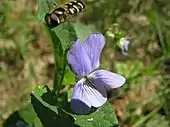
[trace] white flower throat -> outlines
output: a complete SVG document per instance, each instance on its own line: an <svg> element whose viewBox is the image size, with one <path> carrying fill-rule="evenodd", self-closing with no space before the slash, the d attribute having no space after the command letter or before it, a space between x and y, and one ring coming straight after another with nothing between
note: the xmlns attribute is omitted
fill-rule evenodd
<svg viewBox="0 0 170 127"><path fill-rule="evenodd" d="M94 76L91 74L84 76L78 79L81 79L79 81L83 83L83 86L86 86L94 88L94 84L93 86L94 82Z"/></svg>

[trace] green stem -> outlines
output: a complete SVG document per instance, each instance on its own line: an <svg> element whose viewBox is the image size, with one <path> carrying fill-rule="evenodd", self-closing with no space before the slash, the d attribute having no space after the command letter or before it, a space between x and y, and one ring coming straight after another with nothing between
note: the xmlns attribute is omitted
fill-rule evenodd
<svg viewBox="0 0 170 127"><path fill-rule="evenodd" d="M156 108L150 113L140 120L133 125L131 126L134 127L138 127L144 123L144 122L152 117L162 108L162 104L160 105Z"/></svg>
<svg viewBox="0 0 170 127"><path fill-rule="evenodd" d="M57 72L55 68L55 70L54 81L54 84L57 82L59 83L57 84L59 85L54 85L54 89L53 90L54 94L55 92L57 97L58 96L60 92L60 91L62 88L62 83L64 78L64 74L66 69L67 63L67 55L70 48L70 46L69 44L65 51L63 58L64 58L63 61L63 66L61 74L62 72L61 76L62 75L60 78L60 81L59 81L60 82L56 81L55 80L58 80L55 78L58 72Z"/></svg>
<svg viewBox="0 0 170 127"><path fill-rule="evenodd" d="M58 37L54 31L46 27L48 35L49 35L51 44L52 44L53 51L55 64L55 68L53 84L53 90L52 92L58 96L59 94L59 92L62 86L62 82L64 77L65 70L67 63L66 65L67 61L67 54L68 50L66 49L63 53L63 50L60 39Z"/></svg>

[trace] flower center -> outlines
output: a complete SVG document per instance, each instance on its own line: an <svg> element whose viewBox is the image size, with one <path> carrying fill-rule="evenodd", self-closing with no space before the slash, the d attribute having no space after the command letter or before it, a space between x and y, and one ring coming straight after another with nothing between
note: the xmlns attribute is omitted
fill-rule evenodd
<svg viewBox="0 0 170 127"><path fill-rule="evenodd" d="M85 76L83 77L84 81L83 85L88 85L86 86L94 87L93 83L94 85L93 77L90 75Z"/></svg>

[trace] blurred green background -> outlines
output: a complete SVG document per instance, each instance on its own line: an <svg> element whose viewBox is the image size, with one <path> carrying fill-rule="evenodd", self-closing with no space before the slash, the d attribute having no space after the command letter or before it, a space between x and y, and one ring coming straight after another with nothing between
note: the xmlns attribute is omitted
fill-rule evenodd
<svg viewBox="0 0 170 127"><path fill-rule="evenodd" d="M105 35L107 43L102 54L101 63L109 70L123 75L127 78L127 82L121 89L115 90L110 93L110 102L115 110L121 127L170 127L170 41L170 1L166 0L88 0L84 0L86 4L86 10L74 18L69 21L76 23L75 27L86 30L86 27L82 27L82 23L93 29L93 31L99 31ZM0 3L0 126L9 116L11 114L29 101L29 95L34 88L38 85L45 85L52 86L53 81L54 63L52 49L43 25L36 17L38 8L38 0L1 0ZM131 41L127 57L122 55L114 49L115 41L114 35L115 31L120 31L125 36L131 36ZM60 2L62 3L69 2L65 0ZM78 34L83 34L83 32Z"/></svg>

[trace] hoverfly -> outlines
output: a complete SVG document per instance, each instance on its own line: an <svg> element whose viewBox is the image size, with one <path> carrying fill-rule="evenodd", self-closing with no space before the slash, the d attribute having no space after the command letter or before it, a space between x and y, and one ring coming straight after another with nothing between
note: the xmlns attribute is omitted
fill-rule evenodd
<svg viewBox="0 0 170 127"><path fill-rule="evenodd" d="M51 28L58 26L59 24L64 22L71 18L71 17L75 16L79 13L83 11L85 8L85 4L80 0L76 0L72 1L63 5L64 6L55 8L50 12L45 15L45 20L48 27Z"/></svg>

